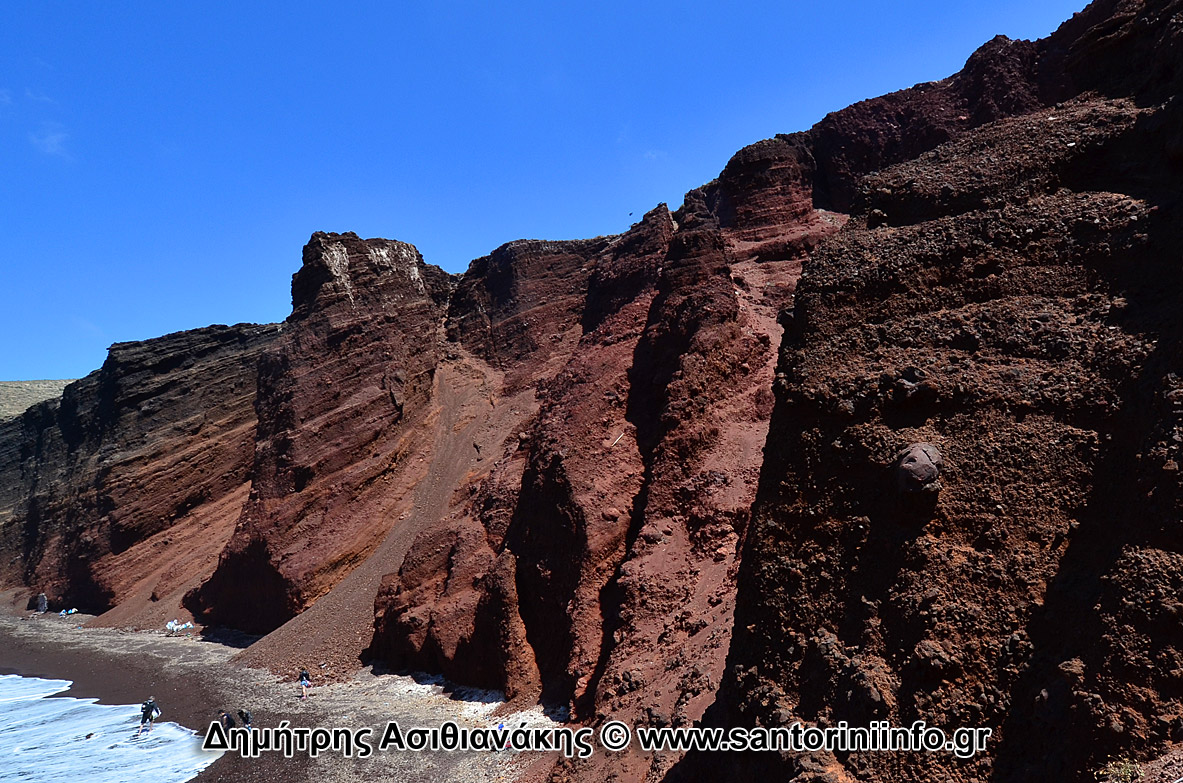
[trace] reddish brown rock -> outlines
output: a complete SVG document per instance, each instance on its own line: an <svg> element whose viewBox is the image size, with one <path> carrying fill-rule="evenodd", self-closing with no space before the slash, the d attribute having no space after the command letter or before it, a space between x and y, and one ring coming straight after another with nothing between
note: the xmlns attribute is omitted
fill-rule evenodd
<svg viewBox="0 0 1183 783"><path fill-rule="evenodd" d="M610 240L600 238L591 240L559 241L521 240L505 244L488 256L473 261L468 271L461 277L449 307L446 327L449 338L500 370L508 371L506 391L536 384L539 379L558 370L580 336L576 325L581 321L591 261Z"/></svg>
<svg viewBox="0 0 1183 783"><path fill-rule="evenodd" d="M1151 757L1180 735L1179 498L1179 225L1178 2L1096 2L1044 41L991 40L955 75L831 113L810 130L749 145L672 214L661 204L625 234L576 242L511 241L451 279L401 243L317 233L293 282L293 312L277 338L251 332L238 347L209 348L204 330L166 346L113 393L93 377L0 429L0 574L7 584L49 584L59 599L98 592L111 620L146 617L149 586L164 586L167 604L191 586L190 605L208 620L270 632L241 659L286 670L317 660L325 677L345 677L366 656L501 690L521 704L544 696L592 725L610 716L649 726L881 720L993 728L988 752L963 763L943 754L732 754L711 759L625 754L559 764L553 779L1087 780L1105 753ZM188 507L189 463L129 459L128 433L165 444L200 467L227 466ZM240 399L215 382L200 397L169 384L189 371L258 380ZM190 405L228 414L222 429L189 431Z"/></svg>
<svg viewBox="0 0 1183 783"><path fill-rule="evenodd" d="M293 310L277 342L260 360L257 405L259 418L250 497L212 578L188 599L189 606L206 620L256 632L272 631L322 596L381 542L396 520L391 512L398 498L381 479L397 468L406 438L406 427L429 405L439 353L440 326L452 284L445 272L425 264L412 246L387 240L362 240L355 236L317 233L305 247L303 267L292 277Z"/></svg>
<svg viewBox="0 0 1183 783"><path fill-rule="evenodd" d="M1180 215L1174 185L1180 166L1169 156L1178 108L1152 101L1167 85L1142 77L1102 81L1103 86L1139 85L1127 98L1090 93L963 133L933 150L861 180L851 222L813 252L797 289L792 332L782 351L764 472L743 554L729 672L716 720L725 724L888 720L993 729L987 752L965 762L943 754L852 753L831 759L853 778L873 780L1091 780L1109 756L1147 757L1168 746L1183 704L1165 672L1177 670L1183 642L1171 608L1181 575L1176 527L1179 497L1173 400L1181 334L1175 312ZM1148 66L1156 60L1135 45L1159 45L1165 65L1151 69L1178 91L1172 64L1179 48L1166 4L1145 4L1095 7L1052 38L1037 53L1064 46L1064 30L1076 31L1071 83L1083 88L1084 51L1112 60L1115 46ZM689 758L676 779L764 776L814 779L808 758L749 755L716 760ZM939 493L899 493L897 452L910 443L934 444L943 454Z"/></svg>
<svg viewBox="0 0 1183 783"><path fill-rule="evenodd" d="M844 224L845 216L816 208L832 201L829 190L852 187L859 177L894 160L913 156L1001 114L994 85L983 74L1012 66L1030 76L1030 47L995 44L977 55L963 80L952 80L933 96L921 88L835 115L811 132L761 142L738 153L717 180L687 195L684 206L669 219L659 210L591 259L582 334L576 351L548 355L567 364L540 392L539 420L522 443L529 446L514 512L504 535L480 536L473 512L449 530L445 544L425 535L417 545L430 567L411 557L397 579L390 579L379 602L375 645L401 666L434 668L533 694L539 679L545 697L570 703L576 714L589 719L609 713L656 725L687 725L701 716L721 678L730 631L735 566L760 468L769 412L778 311L790 304L802 257ZM517 610L531 655L517 658L528 675L514 686L504 672L489 678L482 668L491 658L476 640L486 571L495 556L510 554L515 575ZM865 141L865 128L882 115L881 105L892 105L905 127ZM488 288L476 276L504 272L482 259L461 287ZM661 775L671 761L639 762L628 775ZM945 126L947 108L976 109L976 117ZM914 145L916 129L925 123L941 128ZM589 779L604 771L594 764L578 766ZM1009 112L1035 107L1016 99ZM866 141L858 157L847 153ZM440 579L440 567L456 577Z"/></svg>
<svg viewBox="0 0 1183 783"><path fill-rule="evenodd" d="M562 698L572 698L574 680L572 658L578 655L589 671L595 667L602 621L574 624L567 612L598 613L598 593L617 563L630 520L621 512L604 516L613 503L627 506L639 483L639 461L633 461L632 487L608 494L616 480L609 451L628 462L636 441L623 442L626 370L653 292L651 285L673 229L669 213L661 206L625 236L599 242L601 254L594 259L585 321L596 321L607 345L598 353L583 339L576 345L558 346L568 366L542 388L541 412L534 424L509 438L501 462L443 534L421 535L396 578L388 580L377 602L375 648L397 665L440 669L461 680L504 687L509 694L536 697L543 683ZM586 444L572 434L586 429L601 433L604 443ZM534 386L547 379L547 363L535 366ZM573 278L581 302L588 278ZM584 632L592 635L575 653L576 637ZM574 486L567 477L573 463L580 467ZM482 260L468 274L480 273ZM491 625L499 631L477 633ZM574 609L577 591L581 608Z"/></svg>
<svg viewBox="0 0 1183 783"><path fill-rule="evenodd" d="M755 488L771 402L776 313L791 294L802 250L839 226L808 207L786 231L760 228L785 216L775 209L751 213L737 230L725 229L715 213L720 185L692 192L677 215L660 206L621 237L611 238L590 261L582 335L557 376L539 385L539 412L534 425L509 444L501 466L444 533L422 535L378 599L375 649L397 666L440 670L459 680L506 687L508 692L568 703L585 720L607 713L643 721L675 720L682 726L700 717L721 677L730 626L736 552ZM778 198L760 188L783 190L802 176L795 167L782 172L776 154L763 164L756 155L727 187L770 205ZM794 232L807 240L795 246L783 242L762 262L732 254L732 236L746 248ZM495 613L500 633L482 631ZM513 579L513 589L494 588L506 575ZM489 649L499 639L513 640L500 649ZM761 176L761 164L776 169Z"/></svg>
<svg viewBox="0 0 1183 783"><path fill-rule="evenodd" d="M524 459L513 458L479 487L462 514L433 531L419 536L405 558L397 575L388 574L375 600L375 627L379 629L369 653L398 666L439 672L456 681L498 689L517 702L532 703L541 693L541 679L519 612L514 555L500 546L516 501Z"/></svg>

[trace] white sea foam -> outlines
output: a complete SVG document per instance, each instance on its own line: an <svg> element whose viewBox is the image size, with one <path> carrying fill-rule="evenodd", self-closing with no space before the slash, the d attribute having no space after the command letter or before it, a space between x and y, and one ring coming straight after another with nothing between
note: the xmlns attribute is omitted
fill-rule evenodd
<svg viewBox="0 0 1183 783"><path fill-rule="evenodd" d="M221 754L201 751L199 736L176 723L157 723L150 733L136 737L140 711L139 705L97 705L94 699L48 698L69 688L71 682L5 675L0 676L0 783L11 781L50 783L84 780L88 783L124 783L131 780L150 780L156 783L180 783L192 779Z"/></svg>

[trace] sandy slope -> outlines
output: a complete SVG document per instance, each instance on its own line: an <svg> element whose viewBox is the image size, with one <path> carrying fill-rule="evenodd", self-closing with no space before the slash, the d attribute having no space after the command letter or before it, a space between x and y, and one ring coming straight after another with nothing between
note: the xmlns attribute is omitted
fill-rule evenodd
<svg viewBox="0 0 1183 783"><path fill-rule="evenodd" d="M493 391L502 388L500 374L483 363L463 359L440 366L433 397L439 404L427 415L427 426L416 428L414 432L431 434L413 447L419 453L407 461L417 468L398 479L404 490L399 519L375 552L311 607L240 654L236 660L284 674L290 679L303 666L325 681L349 677L362 666L363 652L373 636L373 598L384 575L396 572L413 540L430 524L446 516L458 487L463 487L487 473L493 461L487 448L483 456L475 444L499 444L519 429L523 420L534 414L537 407L531 390L498 400Z"/></svg>

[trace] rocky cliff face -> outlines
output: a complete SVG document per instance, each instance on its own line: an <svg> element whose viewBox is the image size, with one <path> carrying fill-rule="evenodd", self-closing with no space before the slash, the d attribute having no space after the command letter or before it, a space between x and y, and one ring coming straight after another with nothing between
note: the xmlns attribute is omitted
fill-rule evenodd
<svg viewBox="0 0 1183 783"><path fill-rule="evenodd" d="M395 520L390 512L397 495L386 491L384 477L396 469L405 446L406 423L416 421L432 395L440 345L439 326L451 285L446 273L424 264L417 251L405 243L317 233L304 248L304 264L293 278L293 311L275 344L260 358L255 406L258 416L250 496L213 576L187 599L188 606L207 620L255 632L269 632L296 615L325 593L380 543Z"/></svg>
<svg viewBox="0 0 1183 783"><path fill-rule="evenodd" d="M705 192L694 192L675 215L661 205L624 235L600 242L585 263L589 276L566 275L580 295L582 319L576 341L552 352L545 371L536 373L538 413L526 428L492 448L500 463L444 527L421 537L378 595L375 651L397 665L442 671L454 679L503 688L513 698L559 700L587 719L609 710L665 721L699 716L718 681L729 632L736 547L754 491L770 407L775 313L790 293L801 251L797 245L762 264L734 253ZM835 230L838 221L817 219L810 208L796 237ZM773 171L760 186L783 188L783 176ZM782 236L772 230L750 242Z"/></svg>
<svg viewBox="0 0 1183 783"><path fill-rule="evenodd" d="M566 702L577 717L593 721L608 714L648 725L691 725L715 698L730 640L739 554L764 457L780 312L789 308L803 258L844 224L854 183L870 171L956 138L1004 111L1038 105L1036 99L1001 101L1002 88L973 74L1013 70L1028 79L1023 93L1035 92L1031 46L998 40L974 56L966 75L853 107L810 131L760 142L736 154L717 180L688 194L681 209L672 214L660 207L588 259L568 281L586 289L581 335L573 350L548 354L563 369L538 387L538 416L516 441L497 446L503 462L446 526L422 537L378 593L374 651L398 666L442 671L449 677L504 689L512 697ZM612 772L631 778L660 779L674 759L636 757L572 765L562 773L597 779ZM486 275L494 266L482 259L468 273Z"/></svg>
<svg viewBox="0 0 1183 783"><path fill-rule="evenodd" d="M1179 207L1178 4L1097 5L1036 48L1036 72L1047 63L1066 63L1065 85L1095 90L966 132L924 154L863 178L852 194L853 218L809 257L781 349L766 459L741 566L733 643L717 720L725 724L914 722L994 728L988 753L966 762L941 754L854 753L837 757L734 754L716 767L685 764L684 775L772 775L804 780L1088 780L1109 754L1148 754L1180 736L1178 673L1183 640L1175 615L1180 572L1175 386L1179 365L1178 285ZM942 466L901 464L901 451L916 443L939 455ZM1125 55L1146 69L1115 80L1112 64Z"/></svg>
<svg viewBox="0 0 1183 783"><path fill-rule="evenodd" d="M1181 736L1179 473L1178 176L1183 163L1177 2L1098 1L1041 42L990 40L953 77L853 105L811 128L748 146L673 212L661 204L624 234L579 241L511 241L451 278L400 242L315 233L293 282L293 314L282 326L215 328L114 348L105 368L0 429L0 578L128 624L163 617L182 599L200 620L268 634L242 660L283 668L316 659L332 677L373 659L564 706L591 725L609 716L651 726L888 722L993 728L988 751L964 763L944 754L730 754L716 758L626 754L557 765L553 779L667 780L766 777L812 780L1084 780L1108 752L1150 755Z"/></svg>
<svg viewBox="0 0 1183 783"><path fill-rule="evenodd" d="M60 399L38 404L17 418L0 423L0 569L5 584L23 584L47 594L53 607L76 607L96 613L114 609L116 618L142 613L146 622L164 622L177 610L181 595L207 578L246 498L255 432L254 395L257 357L277 337L277 328L240 325L183 332L140 343L115 344L101 369L67 387Z"/></svg>

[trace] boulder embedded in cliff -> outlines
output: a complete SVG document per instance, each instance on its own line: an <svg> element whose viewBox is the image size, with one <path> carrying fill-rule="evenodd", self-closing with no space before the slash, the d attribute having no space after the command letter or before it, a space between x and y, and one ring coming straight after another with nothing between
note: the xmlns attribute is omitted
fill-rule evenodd
<svg viewBox="0 0 1183 783"><path fill-rule="evenodd" d="M898 454L894 463L898 489L901 493L938 492L941 487L939 478L943 462L941 452L935 445L928 443L915 443L905 448Z"/></svg>

